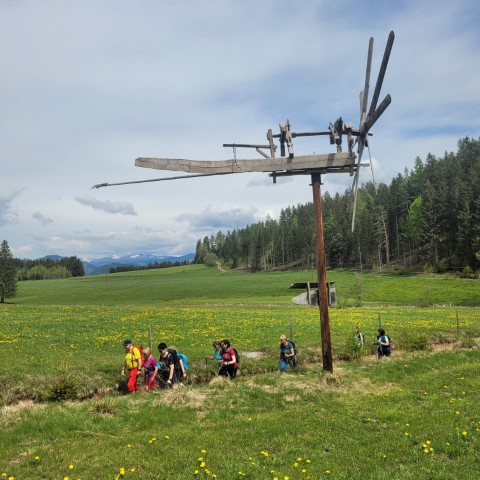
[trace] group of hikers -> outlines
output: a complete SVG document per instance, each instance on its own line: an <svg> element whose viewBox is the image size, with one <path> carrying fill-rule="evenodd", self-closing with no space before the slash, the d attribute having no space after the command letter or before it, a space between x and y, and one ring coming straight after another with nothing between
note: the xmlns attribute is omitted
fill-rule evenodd
<svg viewBox="0 0 480 480"><path fill-rule="evenodd" d="M372 345L377 345L378 347L377 352L378 358L389 357L391 353L391 341L389 336L385 332L384 328L379 328L376 341L372 342ZM363 334L360 330L358 326L355 327L354 342L354 347L356 352L359 353L363 348L365 344L365 338Z"/></svg>
<svg viewBox="0 0 480 480"><path fill-rule="evenodd" d="M140 345L135 345L128 339L123 342L125 353L121 374L123 377L128 371L127 388L128 392L137 392L139 388L138 379L143 373L146 390L157 388L172 388L175 384L179 384L187 379L188 358L183 354L178 352L175 346L168 347L164 341L158 345L159 356L157 360L149 347L144 348ZM239 361L239 355L235 348L232 348L228 339L214 342L215 353L208 358L218 361L218 375L234 379L236 377Z"/></svg>
<svg viewBox="0 0 480 480"><path fill-rule="evenodd" d="M176 347L170 346L163 342L158 345L159 358L154 357L149 347L143 348L139 345L135 346L131 340L125 340L123 344L125 351L125 356L121 373L123 377L128 370L127 392L135 392L139 390L138 379L143 373L146 390L157 388L172 388L175 384L179 384L187 379L188 358L183 354L178 352ZM236 377L240 359L238 352L227 339L213 342L214 351L212 355L205 357L206 363L210 360L216 361L218 368L217 375L232 379ZM285 373L288 366L295 370L297 350L295 343L285 335L280 335L280 350L279 369L280 373ZM378 357L390 356L391 350L391 342L384 329L379 328L377 338L371 345L378 345ZM365 337L357 325L355 329L354 340L355 351L360 352L365 344Z"/></svg>

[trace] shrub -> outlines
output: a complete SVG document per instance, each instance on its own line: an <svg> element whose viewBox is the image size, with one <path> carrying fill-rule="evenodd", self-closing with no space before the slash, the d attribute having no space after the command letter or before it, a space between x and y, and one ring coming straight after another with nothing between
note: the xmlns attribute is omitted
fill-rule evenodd
<svg viewBox="0 0 480 480"><path fill-rule="evenodd" d="M98 415L107 416L113 416L116 412L116 408L113 399L107 397L94 402L93 409L92 407L91 412Z"/></svg>
<svg viewBox="0 0 480 480"><path fill-rule="evenodd" d="M59 401L72 400L77 398L79 389L78 381L74 375L69 370L66 364L62 362L58 376L53 383L48 386L46 394L47 400L54 401Z"/></svg>
<svg viewBox="0 0 480 480"><path fill-rule="evenodd" d="M421 299L417 302L417 306L420 307L427 307L430 305L431 289L428 285L423 291L423 294Z"/></svg>
<svg viewBox="0 0 480 480"><path fill-rule="evenodd" d="M219 261L219 259L215 253L209 252L204 258L203 263L207 266L211 267L215 267Z"/></svg>
<svg viewBox="0 0 480 480"><path fill-rule="evenodd" d="M470 266L466 266L462 271L459 275L460 278L471 279L477 279L478 277L478 275L474 272Z"/></svg>
<svg viewBox="0 0 480 480"><path fill-rule="evenodd" d="M427 335L419 333L411 333L407 332L402 335L401 340L401 345L404 350L411 351L420 351L429 349L429 344Z"/></svg>

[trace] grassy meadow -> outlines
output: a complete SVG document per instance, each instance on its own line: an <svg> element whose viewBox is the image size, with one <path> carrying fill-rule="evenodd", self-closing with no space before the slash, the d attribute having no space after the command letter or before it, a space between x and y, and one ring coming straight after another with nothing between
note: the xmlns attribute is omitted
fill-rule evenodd
<svg viewBox="0 0 480 480"><path fill-rule="evenodd" d="M369 273L361 275L346 271L328 272L337 290L338 306L329 310L334 360L334 374L322 372L319 315L317 307L292 305L291 298L301 292L287 289L294 282L316 279L313 271L292 271L254 274L226 272L200 266L185 267L60 280L20 282L17 299L0 307L0 345L4 360L0 369L0 475L8 479L185 479L189 478L244 479L432 479L479 478L480 474L480 361L480 290L478 281L444 276L399 277ZM121 392L122 341L125 337L148 346L148 328L152 330L153 346L164 340L189 356L188 384L173 390L126 395ZM233 382L216 377L213 362L205 363L213 340L227 337L241 354L240 376ZM370 344L358 358L352 351L353 328L359 325L369 341L374 340L379 321L394 341L393 357L378 361ZM297 371L278 375L278 336L289 331L291 325L300 351Z"/></svg>

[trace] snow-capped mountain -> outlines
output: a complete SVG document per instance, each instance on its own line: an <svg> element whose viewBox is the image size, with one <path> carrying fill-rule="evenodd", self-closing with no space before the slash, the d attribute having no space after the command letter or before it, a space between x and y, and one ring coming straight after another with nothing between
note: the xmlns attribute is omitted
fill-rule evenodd
<svg viewBox="0 0 480 480"><path fill-rule="evenodd" d="M128 265L145 266L149 264L168 262L177 263L188 261L194 258L194 252L179 256L170 256L150 254L135 254L123 256L114 255L95 259L82 259L82 261L86 275L91 275L104 273L108 272L111 267L122 265Z"/></svg>

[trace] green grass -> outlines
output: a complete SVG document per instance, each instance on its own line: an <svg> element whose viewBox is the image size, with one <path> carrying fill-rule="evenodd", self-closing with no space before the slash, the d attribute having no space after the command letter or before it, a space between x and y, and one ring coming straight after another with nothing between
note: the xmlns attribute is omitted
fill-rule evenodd
<svg viewBox="0 0 480 480"><path fill-rule="evenodd" d="M480 438L479 309L456 305L478 305L478 282L445 277L417 277L401 278L370 274L362 275L364 308L330 308L332 346L335 359L333 374L321 372L319 308L291 305L291 282L311 280L312 272L281 272L268 274L220 273L214 269L190 267L55 281L21 282L16 302L0 306L0 345L3 360L0 369L0 396L2 408L0 419L0 472L17 479L57 479L185 479L189 478L246 479L433 479L479 478ZM155 345L164 339L190 356L189 385L173 390L126 396L118 392L123 351L121 344L126 336L147 345L150 326ZM242 355L241 374L233 383L213 376L203 358L210 353L212 340L227 337ZM360 324L369 341L374 339L379 317L395 343L392 358L379 361L367 349L357 361L340 361L351 356L354 325ZM278 336L289 331L290 321L300 354L298 371L281 376L277 372ZM353 302L357 276L349 271L330 272L338 293ZM416 308L425 287L436 303L454 306L438 308ZM262 359L247 358L247 351L263 352ZM76 401L52 401L56 396Z"/></svg>
<svg viewBox="0 0 480 480"><path fill-rule="evenodd" d="M28 305L98 305L102 306L121 305L160 305L243 304L290 304L293 296L300 294L302 290L290 290L290 285L295 282L316 281L316 272L311 270L249 273L234 271L221 272L215 268L210 268L199 265L180 267L56 280L19 282L15 304ZM480 306L480 294L479 281L439 275L400 276L372 273L361 274L344 270L333 270L328 272L327 281L334 281L340 306L353 306L356 301L356 288L359 283L362 287L362 305L411 305L418 306L433 305Z"/></svg>

